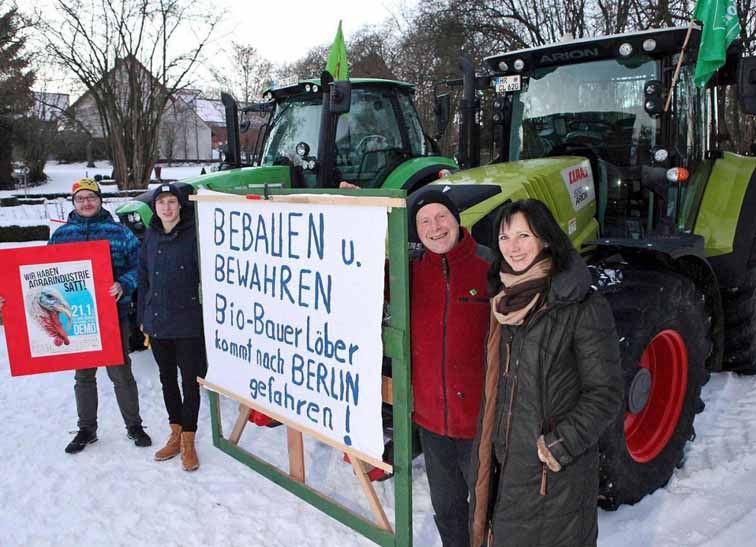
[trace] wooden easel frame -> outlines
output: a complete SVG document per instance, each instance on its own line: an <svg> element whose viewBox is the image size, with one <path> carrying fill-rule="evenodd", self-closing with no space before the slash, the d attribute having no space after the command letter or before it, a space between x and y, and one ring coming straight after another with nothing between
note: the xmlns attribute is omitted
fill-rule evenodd
<svg viewBox="0 0 756 547"><path fill-rule="evenodd" d="M389 282L391 296L389 325L382 328L384 355L392 360L392 378L383 380L383 401L393 404L393 423L394 443L393 466L357 455L346 447L338 447L349 455L356 476L367 497L375 523L306 484L303 451L303 432L319 438L318 434L287 424L289 463L288 473L237 446L254 405L198 378L205 385L209 397L213 443L219 449L325 513L381 546L412 547L412 501L411 478L412 441L411 428L411 386L409 328L409 268L407 247L408 231L404 190L351 190L317 189L299 190L260 187L248 189L247 198L256 199L263 197L274 201L366 204L371 201L362 198L383 198L382 203L389 206L388 229ZM391 529L390 523L366 473L365 462L394 473L395 529ZM224 438L221 424L219 393L240 401L240 410L229 438ZM239 195L213 196L213 199L239 200ZM275 419L279 418L267 410L260 410ZM317 197L313 200L304 194Z"/></svg>

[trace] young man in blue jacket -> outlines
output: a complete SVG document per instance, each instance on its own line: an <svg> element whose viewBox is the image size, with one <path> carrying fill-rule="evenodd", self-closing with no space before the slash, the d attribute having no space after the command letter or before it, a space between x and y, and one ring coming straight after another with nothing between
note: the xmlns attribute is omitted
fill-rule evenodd
<svg viewBox="0 0 756 547"><path fill-rule="evenodd" d="M145 447L153 443L144 430L139 412L138 389L132 373L127 343L129 328L127 315L132 296L137 286L139 242L129 229L115 221L110 213L102 207L102 199L99 185L93 180L84 178L73 183L72 194L74 209L69 215L67 223L57 229L49 240L49 244L69 243L98 240L107 240L110 245L112 268L115 281L109 291L111 296L117 300L124 360L124 364L106 367L107 374L114 385L117 402L126 426L128 437L133 440L136 446ZM76 369L74 387L78 418L78 433L65 449L66 453L77 453L83 450L87 445L97 441L97 417L98 397L96 379L97 368Z"/></svg>

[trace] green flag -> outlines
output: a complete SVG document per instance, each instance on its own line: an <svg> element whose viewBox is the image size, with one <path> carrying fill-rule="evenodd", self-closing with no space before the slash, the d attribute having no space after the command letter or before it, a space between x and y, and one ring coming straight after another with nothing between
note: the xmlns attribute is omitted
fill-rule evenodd
<svg viewBox="0 0 756 547"><path fill-rule="evenodd" d="M710 78L725 62L727 48L738 35L740 28L735 0L698 0L692 18L703 23L703 27L694 78L694 83L699 86L703 86Z"/></svg>
<svg viewBox="0 0 756 547"><path fill-rule="evenodd" d="M341 26L341 21L339 21L337 32L333 43L330 50L327 62L326 69L335 80L344 80L348 79L348 68L346 47Z"/></svg>

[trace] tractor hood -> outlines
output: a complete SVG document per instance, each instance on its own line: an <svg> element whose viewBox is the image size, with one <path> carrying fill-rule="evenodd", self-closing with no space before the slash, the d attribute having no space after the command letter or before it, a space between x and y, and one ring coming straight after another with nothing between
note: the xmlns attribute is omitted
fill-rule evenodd
<svg viewBox="0 0 756 547"><path fill-rule="evenodd" d="M597 210L597 186L590 162L586 158L566 156L492 164L455 173L437 181L408 197L408 211L425 191L442 189L459 209L463 226L469 227L480 243L492 243L481 239L489 238L498 208L506 202L529 198L541 200L554 213L556 220L577 246L598 237L598 223L595 218ZM415 228L410 226L411 237Z"/></svg>

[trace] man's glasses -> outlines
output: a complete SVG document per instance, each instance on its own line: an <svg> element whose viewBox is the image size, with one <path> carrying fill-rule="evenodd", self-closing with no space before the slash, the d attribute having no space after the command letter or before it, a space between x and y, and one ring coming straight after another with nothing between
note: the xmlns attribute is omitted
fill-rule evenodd
<svg viewBox="0 0 756 547"><path fill-rule="evenodd" d="M73 201L78 204L82 204L86 202L95 202L99 199L98 196L94 195L93 196L81 197L74 197Z"/></svg>

